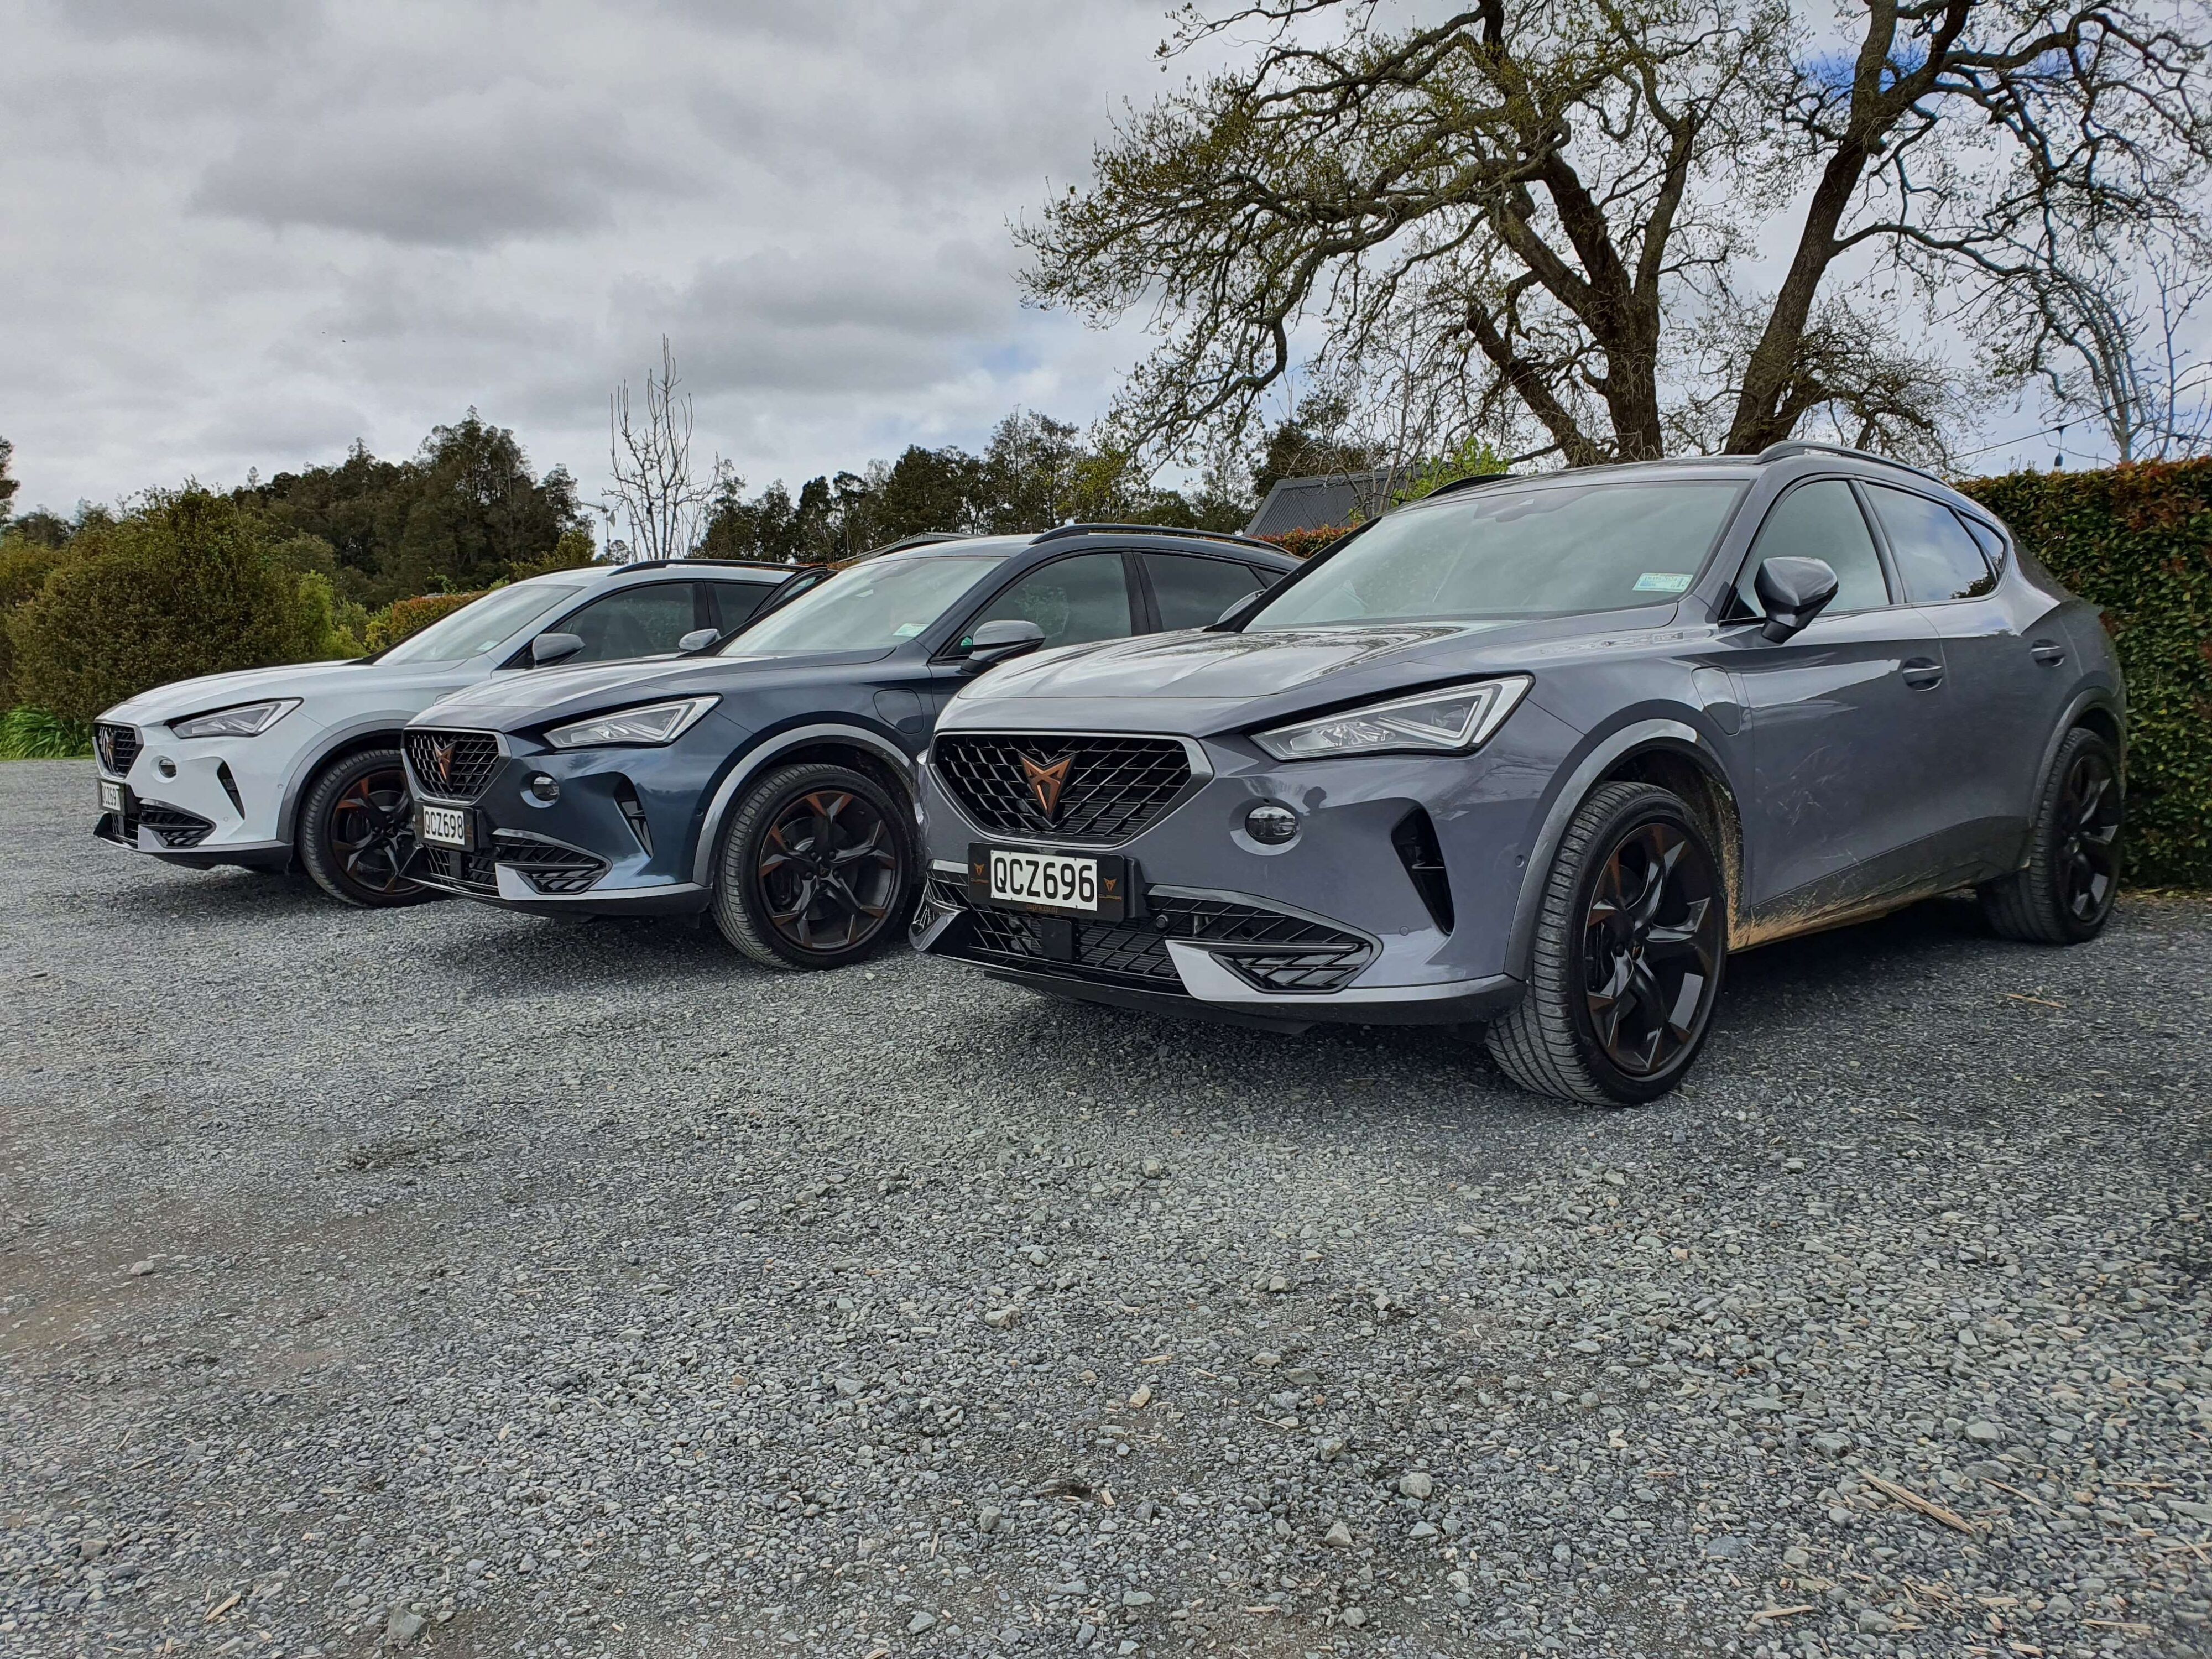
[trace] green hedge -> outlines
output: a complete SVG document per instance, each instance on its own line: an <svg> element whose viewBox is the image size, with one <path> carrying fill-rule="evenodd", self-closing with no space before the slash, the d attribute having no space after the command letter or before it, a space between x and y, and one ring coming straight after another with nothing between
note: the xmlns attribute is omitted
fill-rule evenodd
<svg viewBox="0 0 2212 1659"><path fill-rule="evenodd" d="M365 632L365 645L371 653L385 650L483 596L483 591L446 594L432 594L397 600L369 618Z"/></svg>
<svg viewBox="0 0 2212 1659"><path fill-rule="evenodd" d="M2130 743L2127 869L2131 879L2142 884L2212 886L2212 459L2136 465L2091 472L2027 472L1965 483L1961 489L2002 517L2028 550L2077 594L2100 606L2127 679Z"/></svg>

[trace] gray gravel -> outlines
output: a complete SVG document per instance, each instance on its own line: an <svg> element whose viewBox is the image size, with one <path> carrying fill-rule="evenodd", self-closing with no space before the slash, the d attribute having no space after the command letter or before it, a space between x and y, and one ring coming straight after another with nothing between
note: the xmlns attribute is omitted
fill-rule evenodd
<svg viewBox="0 0 2212 1659"><path fill-rule="evenodd" d="M2131 900L2101 943L2066 953L1994 943L1958 903L1741 958L1693 1087L1634 1113L1575 1110L1520 1096L1451 1038L1352 1030L1284 1041L1052 1004L903 954L839 976L770 976L684 926L545 924L454 902L382 916L343 912L285 879L169 871L93 843L88 766L0 766L7 1034L0 1070L0 1651L491 1654L2172 1654L2212 1652L2212 1397L2204 1099L2212 912L2201 900Z"/></svg>

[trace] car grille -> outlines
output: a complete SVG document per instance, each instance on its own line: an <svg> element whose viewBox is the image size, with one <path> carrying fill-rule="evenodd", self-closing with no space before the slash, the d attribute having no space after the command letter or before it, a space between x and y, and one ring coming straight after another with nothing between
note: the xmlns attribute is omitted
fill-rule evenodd
<svg viewBox="0 0 2212 1659"><path fill-rule="evenodd" d="M95 746L101 769L112 775L120 777L127 775L143 746L141 737L136 729L127 726L101 723L94 726Z"/></svg>
<svg viewBox="0 0 2212 1659"><path fill-rule="evenodd" d="M210 833L214 826L211 821L182 810L154 803L140 803L137 815L136 827L149 830L166 848L181 849L196 846Z"/></svg>
<svg viewBox="0 0 2212 1659"><path fill-rule="evenodd" d="M989 832L1075 842L1119 843L1150 827L1180 802L1193 778L1184 744L1164 738L1042 734L1022 738L962 734L941 736L932 748L933 761L949 791L976 824ZM1038 801L1023 763L1024 758L1042 767L1070 762L1052 812L1047 813Z"/></svg>
<svg viewBox="0 0 2212 1659"><path fill-rule="evenodd" d="M434 884L495 896L497 890L494 854L489 848L465 849L417 843L419 862L410 872Z"/></svg>
<svg viewBox="0 0 2212 1659"><path fill-rule="evenodd" d="M405 734L407 759L424 793L443 800L473 801L482 793L500 766L501 757L496 738L485 732L411 730Z"/></svg>
<svg viewBox="0 0 2212 1659"><path fill-rule="evenodd" d="M497 863L517 871L539 892L552 895L573 895L588 890L610 867L606 861L582 851L548 842L501 839L497 847Z"/></svg>
<svg viewBox="0 0 2212 1659"><path fill-rule="evenodd" d="M972 907L959 879L933 875L927 896L934 907L965 916L965 938L951 952L969 958L1182 994L1184 988L1167 947L1171 939L1202 942L1242 978L1262 991L1295 994L1334 990L1349 981L1371 957L1374 949L1367 940L1303 918L1228 902L1152 895L1149 918L1119 923L1069 921L1069 956L1060 955L1052 939L1059 919Z"/></svg>

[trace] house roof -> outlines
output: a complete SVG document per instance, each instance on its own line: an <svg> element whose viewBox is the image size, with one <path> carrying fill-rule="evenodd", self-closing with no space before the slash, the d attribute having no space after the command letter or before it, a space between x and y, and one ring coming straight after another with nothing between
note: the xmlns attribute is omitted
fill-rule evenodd
<svg viewBox="0 0 2212 1659"><path fill-rule="evenodd" d="M1389 470L1277 479L1243 532L1247 536L1273 536L1295 531L1341 526L1376 514L1388 505Z"/></svg>

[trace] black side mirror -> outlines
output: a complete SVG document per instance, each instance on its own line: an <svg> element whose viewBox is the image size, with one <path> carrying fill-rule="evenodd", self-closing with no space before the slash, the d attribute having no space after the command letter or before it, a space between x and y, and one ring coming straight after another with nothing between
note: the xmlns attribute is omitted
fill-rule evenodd
<svg viewBox="0 0 2212 1659"><path fill-rule="evenodd" d="M1835 598L1839 581L1831 566L1821 559L1797 556L1776 556L1763 561L1757 572L1753 587L1767 617L1761 633L1770 642L1783 642L1807 626Z"/></svg>
<svg viewBox="0 0 2212 1659"><path fill-rule="evenodd" d="M706 650L721 637L720 630L713 628L703 628L688 631L677 641L677 651L685 654L691 654Z"/></svg>
<svg viewBox="0 0 2212 1659"><path fill-rule="evenodd" d="M1212 627L1218 629L1227 629L1241 623L1256 611L1267 597L1268 590L1261 588L1247 594L1231 604L1220 615Z"/></svg>
<svg viewBox="0 0 2212 1659"><path fill-rule="evenodd" d="M540 635L532 640L529 652L533 666L548 666L562 661L581 652L586 644L581 636L569 633L549 632Z"/></svg>
<svg viewBox="0 0 2212 1659"><path fill-rule="evenodd" d="M969 664L980 668L1038 648L1045 643L1044 631L1034 622L1018 618L985 622L969 636L964 655Z"/></svg>

